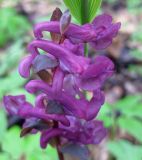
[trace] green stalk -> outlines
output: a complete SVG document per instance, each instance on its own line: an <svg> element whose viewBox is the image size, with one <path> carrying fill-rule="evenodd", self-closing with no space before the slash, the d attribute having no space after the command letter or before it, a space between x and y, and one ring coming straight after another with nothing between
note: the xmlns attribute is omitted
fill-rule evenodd
<svg viewBox="0 0 142 160"><path fill-rule="evenodd" d="M84 52L86 57L88 57L88 44L86 42L84 45Z"/></svg>
<svg viewBox="0 0 142 160"><path fill-rule="evenodd" d="M81 23L82 25L89 22L89 18L88 15L89 17L88 10L88 0L82 0L81 3Z"/></svg>
<svg viewBox="0 0 142 160"><path fill-rule="evenodd" d="M82 25L88 23L89 22L88 15L89 17L88 12L88 0L81 0L81 23ZM84 52L86 57L88 57L88 47L87 43L85 43L84 48Z"/></svg>

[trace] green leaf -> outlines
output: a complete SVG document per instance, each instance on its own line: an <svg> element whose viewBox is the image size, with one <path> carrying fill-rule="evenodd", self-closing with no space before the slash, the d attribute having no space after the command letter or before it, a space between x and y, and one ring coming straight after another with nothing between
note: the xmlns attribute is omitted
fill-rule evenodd
<svg viewBox="0 0 142 160"><path fill-rule="evenodd" d="M8 41L15 40L21 36L22 36L29 30L30 26L30 24L27 19L23 16L17 13L15 9L14 8L10 8L4 7L0 9L0 23L1 21L0 28L0 34L1 32L0 41L0 47L3 47Z"/></svg>
<svg viewBox="0 0 142 160"><path fill-rule="evenodd" d="M5 153L0 153L0 160L9 160L11 158Z"/></svg>
<svg viewBox="0 0 142 160"><path fill-rule="evenodd" d="M0 110L0 119L2 126L1 124L0 131L0 143L1 143L6 132L7 126L7 122L6 115L3 109L1 107Z"/></svg>
<svg viewBox="0 0 142 160"><path fill-rule="evenodd" d="M136 15L141 13L141 0L133 0L135 1L126 0L127 8L127 10L133 14L137 14Z"/></svg>
<svg viewBox="0 0 142 160"><path fill-rule="evenodd" d="M26 80L20 77L18 71L15 71L13 72L8 76L6 78L2 78L0 79L0 83L4 85L0 85L0 99L7 93L9 93L14 90L23 86L26 82Z"/></svg>
<svg viewBox="0 0 142 160"><path fill-rule="evenodd" d="M42 159L51 160L57 160L57 155L56 150L49 145L48 146L46 149L46 150L41 149L39 143L40 135L38 134L31 135L24 137L26 138L21 138L19 137L20 133L20 128L16 126L6 132L4 137L2 141L2 152L6 154L4 155L2 155L3 160L7 160L5 159L5 155L8 155L10 160L18 160L24 155L26 159L27 160L44 160ZM1 160L1 154L0 156L0 160Z"/></svg>
<svg viewBox="0 0 142 160"><path fill-rule="evenodd" d="M117 159L118 160L141 160L142 158L142 146L138 145L134 145L129 142L125 140L119 140L117 141L112 141L108 143L108 149L112 155L113 154Z"/></svg>
<svg viewBox="0 0 142 160"><path fill-rule="evenodd" d="M119 100L115 105L116 109L118 110L124 115L128 117L137 117L142 118L142 113L141 115L142 110L141 97L141 95L136 95L132 96L128 96L124 98Z"/></svg>
<svg viewBox="0 0 142 160"><path fill-rule="evenodd" d="M22 144L20 141L19 134L19 130L21 130L17 127L15 127L11 129L6 133L4 138L3 139L2 146L2 150L8 154L15 159L18 159L23 152L22 147L23 149Z"/></svg>
<svg viewBox="0 0 142 160"><path fill-rule="evenodd" d="M141 95L132 95L134 96L131 95L126 97L122 99L121 99L118 101L117 102L115 105L117 109L124 110L127 108L130 108L136 105L141 99Z"/></svg>
<svg viewBox="0 0 142 160"><path fill-rule="evenodd" d="M99 111L98 118L96 119L101 120L104 122L105 127L109 128L109 127L113 125L113 115L112 117L113 113L112 106L106 103L101 107L100 113Z"/></svg>
<svg viewBox="0 0 142 160"><path fill-rule="evenodd" d="M141 142L142 142L142 135L141 137L142 133L142 125L141 121L140 121L137 119L124 117L120 117L118 120L118 123L119 127L134 137Z"/></svg>
<svg viewBox="0 0 142 160"><path fill-rule="evenodd" d="M16 40L18 41L14 43L10 46L9 47L5 52L1 58L0 56L0 76L2 76L6 74L6 73L10 71L14 68L18 66L18 63L23 55L24 55L25 51L22 45L23 45L23 44L22 40Z"/></svg>
<svg viewBox="0 0 142 160"><path fill-rule="evenodd" d="M69 9L73 16L82 24L88 23L92 21L94 18L101 4L101 1L103 0L64 0L64 2Z"/></svg>

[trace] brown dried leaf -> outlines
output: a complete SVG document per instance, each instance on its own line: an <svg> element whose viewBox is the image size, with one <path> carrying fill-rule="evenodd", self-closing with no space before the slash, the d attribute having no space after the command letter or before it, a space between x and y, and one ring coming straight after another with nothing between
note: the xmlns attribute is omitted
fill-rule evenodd
<svg viewBox="0 0 142 160"><path fill-rule="evenodd" d="M59 21L62 15L62 11L58 8L56 8L53 12L50 20L53 21Z"/></svg>
<svg viewBox="0 0 142 160"><path fill-rule="evenodd" d="M22 137L30 133L31 133L32 130L35 129L35 131L38 130L42 130L47 129L53 126L53 122L40 120L37 119L33 120L34 119L30 120L30 119L25 122L27 124L24 124L25 126L22 130L20 134L20 137Z"/></svg>
<svg viewBox="0 0 142 160"><path fill-rule="evenodd" d="M20 137L24 137L26 135L30 133L33 128L31 127L26 127L28 128L24 128L21 130Z"/></svg>
<svg viewBox="0 0 142 160"><path fill-rule="evenodd" d="M60 19L62 15L62 11L58 8L56 8L53 12L53 13L50 20L53 21L60 21ZM51 37L54 42L59 43L60 39L61 39L61 35L56 33L51 32L50 35L51 33Z"/></svg>
<svg viewBox="0 0 142 160"><path fill-rule="evenodd" d="M38 72L38 76L45 82L49 82L47 83L51 82L51 76L49 72L45 70L41 70L43 71Z"/></svg>

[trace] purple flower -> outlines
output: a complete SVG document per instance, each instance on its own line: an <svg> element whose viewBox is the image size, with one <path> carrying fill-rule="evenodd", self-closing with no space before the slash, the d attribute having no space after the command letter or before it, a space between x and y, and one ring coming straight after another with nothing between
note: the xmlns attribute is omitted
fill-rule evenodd
<svg viewBox="0 0 142 160"><path fill-rule="evenodd" d="M111 61L111 60L104 56L97 56L94 61L93 59L89 64L89 59L86 58L86 59L82 56L72 55L74 54L67 49L65 51L62 47L48 41L37 40L32 42L29 46L29 50L34 54L40 54L36 51L38 47L39 48L42 49L47 52L48 52L54 56L59 59L60 64L60 68L71 73L77 73L79 73L75 75L73 74L73 77L70 76L76 84L76 85L82 89L91 91L101 87L105 80L113 75L114 65ZM35 70L41 70L43 66L46 69L52 68L57 66L57 60L51 61L49 57L46 54L45 56L41 55L40 57L35 59L34 61L34 68L38 68ZM28 60L26 59L21 63L20 68L20 73L23 73L22 76L25 72L25 77L30 74L29 73L30 67L32 62L29 59L31 58L30 56ZM22 67L25 66L22 64L26 64L26 68ZM78 48L74 50L77 51ZM42 61L41 62L41 63L38 62ZM47 61L46 59L47 56ZM31 63L29 64L26 63Z"/></svg>
<svg viewBox="0 0 142 160"><path fill-rule="evenodd" d="M70 122L70 126L68 127L61 125L60 125L58 129L56 128L51 128L42 132L40 140L40 143L42 148L46 148L47 145L51 139L57 136L59 136L64 139L66 139L70 142L80 143L85 145L92 144L96 144L100 143L105 136L106 136L107 132L107 130L103 127L103 123L100 121L95 120L93 121L88 121L88 122L74 118L75 117L68 117L68 118Z"/></svg>
<svg viewBox="0 0 142 160"><path fill-rule="evenodd" d="M74 73L81 73L87 65L89 61L90 60L84 57L78 56L74 54L69 50L55 43L45 40L35 40L29 44L28 49L31 54L37 55L39 54L38 49L41 49L46 52L50 54L59 60L60 64L60 67L65 71L71 72Z"/></svg>
<svg viewBox="0 0 142 160"><path fill-rule="evenodd" d="M30 78L30 70L33 69L34 73L38 75L39 79L37 80L31 80L25 85L25 89L32 94L36 93L35 104L33 105L26 101L25 95L13 96L4 96L3 102L8 113L14 115L19 116L25 120L21 133L21 137L29 133L34 133L41 132L40 144L42 148L45 148L50 141L55 138L59 139L61 147L66 146L64 150L75 147L82 151L88 153L85 145L92 144L98 144L105 137L107 132L101 121L95 120L105 100L104 92L101 90L106 80L111 77L114 71L114 65L112 61L105 56L85 57L84 48L85 44L87 43L97 50L103 49L107 47L111 44L113 39L117 34L120 27L120 23L112 23L112 19L111 16L104 14L96 17L92 23L81 26L70 23L70 15L67 11L61 18L62 12L57 8L53 15L52 19L61 19L60 22L54 21L41 23L35 26L34 31L36 39L29 43L28 48L30 55L23 59L19 66L19 72L22 77L26 78ZM42 33L43 31L47 31L51 33L53 41L45 40L44 41ZM44 51L44 54L40 54L40 50ZM85 94L90 94L89 99Z"/></svg>
<svg viewBox="0 0 142 160"><path fill-rule="evenodd" d="M90 42L90 45L97 50L105 49L106 48L112 43L112 39L116 36L120 28L121 24L122 23L118 23L114 24L112 22L112 17L106 14L102 14L104 15L97 16L94 20L92 24L93 29L95 30L97 35L95 39Z"/></svg>
<svg viewBox="0 0 142 160"><path fill-rule="evenodd" d="M101 16L96 17L92 23L93 24L85 24L84 26L80 26L72 24L71 23L68 27L68 29L65 33L65 35L68 39L73 40L74 38L74 42L89 42L91 46L97 50L105 49L107 47L112 43L112 39L117 35L119 28L120 30L121 23L117 23L113 24L112 21L112 17L106 14L99 15ZM42 33L43 31L47 31L56 33L60 33L60 26L59 22L55 22L51 21L53 22L47 22L41 23L36 25L34 29L34 33L36 38L40 39L43 37Z"/></svg>
<svg viewBox="0 0 142 160"><path fill-rule="evenodd" d="M68 49L73 53L80 56L84 56L84 44L83 43L73 44L69 39L65 39L63 43L61 45L66 48Z"/></svg>
<svg viewBox="0 0 142 160"><path fill-rule="evenodd" d="M30 56L25 57L21 62L19 66L19 71L20 75L24 78L28 78L30 75L30 70L32 63L34 57L32 55L28 55Z"/></svg>
<svg viewBox="0 0 142 160"><path fill-rule="evenodd" d="M39 54L38 49L41 49L55 57L55 58L59 60L60 64L60 67L65 71L67 71L73 73L80 73L86 68L88 63L89 63L89 59L81 56L78 56L74 54L68 49L64 49L64 47L58 45L58 44L45 40L35 40L29 44L28 49L30 51L31 55L25 58L21 63L19 67L19 71L21 75L21 76L26 78L29 77L30 73L30 69L32 64L34 60ZM47 69L50 68L52 68L53 65L51 64L55 63L55 67L57 63L55 60L55 62L48 64L46 65L48 65ZM78 46L77 49L73 48L73 50L77 51L78 50ZM47 61L44 60L46 64ZM47 55L47 59L49 59L48 57ZM49 63L49 60L48 61ZM42 64L43 66L43 63Z"/></svg>
<svg viewBox="0 0 142 160"><path fill-rule="evenodd" d="M9 113L9 114L21 116L19 117L27 119L28 118L36 118L46 120L44 121L55 120L60 121L62 123L66 125L69 125L69 122L67 118L63 115L50 114L46 113L45 107L44 109L40 107L36 107L36 108L31 105L31 104L27 102L25 96L23 95L19 95L21 96L5 96L4 99L4 104L6 108Z"/></svg>
<svg viewBox="0 0 142 160"><path fill-rule="evenodd" d="M26 86L26 90L31 93L34 93L40 90L41 91L46 94L49 100L53 100L61 104L67 115L74 115L79 118L84 118L82 119L90 120L96 117L100 109L104 102L104 94L99 90L94 92L93 96L90 101L86 100L85 96L83 100L83 98L79 99L76 98L76 95L73 96L69 93L61 90L59 91L58 89L58 94L55 89L53 90L54 87L52 88L45 83L39 80L32 80L34 81L30 81ZM80 94L82 94L81 92Z"/></svg>
<svg viewBox="0 0 142 160"><path fill-rule="evenodd" d="M5 107L9 114L14 115L18 115L18 110L19 112L20 106L21 106L25 104L25 100L26 100L24 95L12 96L8 95L10 96L5 96L4 95L3 100Z"/></svg>
<svg viewBox="0 0 142 160"><path fill-rule="evenodd" d="M96 56L95 58L88 67L83 73L79 75L79 74L75 77L75 81L78 87L80 87L82 89L92 91L96 89L101 88L104 82L110 77L111 77L114 71L114 65L112 61L108 58L104 56Z"/></svg>
<svg viewBox="0 0 142 160"><path fill-rule="evenodd" d="M63 135L71 140L75 142L78 142L84 144L96 144L100 143L102 139L106 136L107 130L103 127L103 123L100 121L96 120L92 121L88 121L88 122L77 119L76 119L73 117L68 117L69 120L71 125L68 127L62 125L60 126L64 131Z"/></svg>

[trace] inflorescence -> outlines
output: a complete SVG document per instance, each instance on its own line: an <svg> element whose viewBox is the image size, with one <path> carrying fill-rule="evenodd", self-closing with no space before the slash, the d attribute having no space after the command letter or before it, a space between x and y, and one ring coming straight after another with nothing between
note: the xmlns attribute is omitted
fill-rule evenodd
<svg viewBox="0 0 142 160"><path fill-rule="evenodd" d="M47 144L51 142L54 138L59 137L61 142L61 146L71 143L80 144L80 145L97 144L106 136L107 131L104 127L102 122L95 119L101 107L104 103L104 94L102 90L102 87L107 79L111 77L114 71L114 65L112 61L105 56L101 56L101 55L93 57L85 56L84 47L87 43L96 50L101 50L106 48L111 44L113 39L117 34L120 27L120 23L112 23L112 17L108 15L104 14L96 17L92 23L80 26L69 22L64 24L64 17L66 23L66 15L63 16L60 21L54 21L39 23L34 28L34 33L35 39L28 46L28 50L31 54L22 60L19 67L19 72L22 77L29 78L31 69L38 75L38 79L30 80L25 87L26 91L32 94L36 93L36 98L34 106L30 103L26 101L26 97L24 95L12 96L13 95L4 96L4 104L6 109L10 114L19 116L25 120L21 134L23 136L29 133L34 133L41 132L40 143L42 148L46 148ZM43 35L44 30L50 32L52 36L52 40L47 40ZM90 98L87 98L86 94L90 94ZM44 54L39 53L42 50Z"/></svg>

